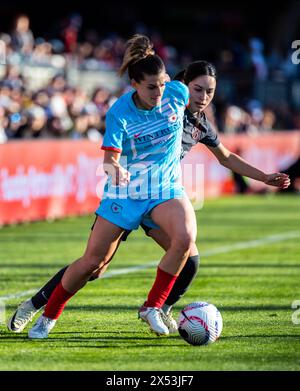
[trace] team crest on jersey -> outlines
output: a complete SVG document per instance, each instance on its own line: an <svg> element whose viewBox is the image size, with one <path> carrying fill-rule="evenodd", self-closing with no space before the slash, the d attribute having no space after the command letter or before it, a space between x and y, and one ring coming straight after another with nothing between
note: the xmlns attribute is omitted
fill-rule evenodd
<svg viewBox="0 0 300 391"><path fill-rule="evenodd" d="M118 203L113 202L115 203L112 203L111 208L112 212L115 213L120 213L122 210L122 206L117 204Z"/></svg>
<svg viewBox="0 0 300 391"><path fill-rule="evenodd" d="M176 121L177 119L177 114L173 113L175 114L170 115L168 118L168 122L171 122L172 123Z"/></svg>
<svg viewBox="0 0 300 391"><path fill-rule="evenodd" d="M201 131L196 127L194 127L192 131L192 135L191 135L194 140L198 140L200 139Z"/></svg>

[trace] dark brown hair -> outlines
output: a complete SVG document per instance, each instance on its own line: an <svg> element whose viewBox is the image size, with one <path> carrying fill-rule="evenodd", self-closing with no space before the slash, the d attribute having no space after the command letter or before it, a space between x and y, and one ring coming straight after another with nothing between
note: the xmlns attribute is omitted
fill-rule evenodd
<svg viewBox="0 0 300 391"><path fill-rule="evenodd" d="M174 78L174 80L178 80L182 81L187 85L196 78L200 76L209 76L213 77L217 80L217 73L216 69L213 64L210 63L206 61L200 60L201 61L196 61L188 65L188 67L184 70L178 73Z"/></svg>
<svg viewBox="0 0 300 391"><path fill-rule="evenodd" d="M144 79L144 75L157 75L165 70L164 64L161 58L157 55L155 53L153 49L153 45L148 37L143 35L137 34L127 41L126 48L122 64L118 72L121 77L127 70L130 79L134 79L137 83Z"/></svg>

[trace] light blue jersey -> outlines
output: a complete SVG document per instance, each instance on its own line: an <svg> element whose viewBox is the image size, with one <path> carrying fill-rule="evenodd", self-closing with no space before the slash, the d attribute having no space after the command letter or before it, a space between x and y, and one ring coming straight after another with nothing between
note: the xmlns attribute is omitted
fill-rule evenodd
<svg viewBox="0 0 300 391"><path fill-rule="evenodd" d="M138 109L133 100L134 90L130 91L119 98L107 113L106 122L106 129L102 149L116 151L121 153L120 164L131 173L130 185L123 187L112 186L110 177L105 186L103 198L158 199L167 199L174 198L174 193L181 187L180 174L181 176L180 159L184 111L188 101L189 94L187 86L178 81L167 82L160 105L150 110Z"/></svg>

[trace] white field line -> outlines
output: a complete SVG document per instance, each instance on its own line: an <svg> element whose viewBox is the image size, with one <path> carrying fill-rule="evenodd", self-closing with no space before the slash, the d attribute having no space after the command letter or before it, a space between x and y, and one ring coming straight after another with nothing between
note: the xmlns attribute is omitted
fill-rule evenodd
<svg viewBox="0 0 300 391"><path fill-rule="evenodd" d="M228 253L232 251L253 248L263 245L271 243L277 243L286 240L295 239L300 238L300 232L296 231L294 232L290 232L274 235L267 236L260 239L253 240L241 242L234 244L226 246L219 247L211 250L200 252L201 258L205 257L209 257L214 255ZM150 269L157 266L158 260L141 265L125 268L114 270L103 275L101 278L109 278L117 276L136 272L141 270ZM37 288L13 294L11 294L0 297L0 303L8 300L30 295L37 292Z"/></svg>

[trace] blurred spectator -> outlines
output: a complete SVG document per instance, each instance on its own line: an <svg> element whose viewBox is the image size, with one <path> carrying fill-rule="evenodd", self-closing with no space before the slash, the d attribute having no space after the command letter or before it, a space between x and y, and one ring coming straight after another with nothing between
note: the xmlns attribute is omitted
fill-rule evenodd
<svg viewBox="0 0 300 391"><path fill-rule="evenodd" d="M28 16L22 15L17 18L12 34L0 33L0 38L5 45L6 65L0 67L0 144L15 139L56 137L87 138L98 142L105 131L105 119L107 110L119 96L131 88L128 79L122 81L114 93L98 83L97 76L92 90L82 83L80 87L77 83L79 73L97 75L97 71L116 71L120 65L125 48L126 39L117 33L112 33L101 38L93 28L81 35L82 19L81 14L72 14L65 20L63 28L57 28L50 41L41 36L34 39ZM292 111L287 102L275 107L271 105L266 106L253 97L253 75L250 71L251 64L257 81L265 83L272 79L282 82L299 76L299 68L291 64L289 50L273 49L267 59L264 54L264 42L259 38L251 38L248 47L232 38L223 45L217 65L221 78L215 104L207 108L207 116L219 132L232 133L257 133L280 129L300 129L300 116L297 110ZM155 50L165 61L167 71L172 77L191 62L195 60L186 48L181 51L166 42L158 31L140 23L133 27L138 32L149 35L153 41Z"/></svg>
<svg viewBox="0 0 300 391"><path fill-rule="evenodd" d="M250 54L251 62L254 68L255 72L255 77L259 80L266 80L268 76L268 70L266 60L264 56L263 49L264 51L264 45L261 39L253 37L254 38L251 38L249 42Z"/></svg>
<svg viewBox="0 0 300 391"><path fill-rule="evenodd" d="M5 81L11 88L15 90L19 90L25 87L25 81L21 73L21 68L17 65L8 65L6 69L6 73L4 77Z"/></svg>
<svg viewBox="0 0 300 391"><path fill-rule="evenodd" d="M251 122L250 116L246 111L239 107L235 105L229 105L225 111L224 129L222 130L227 134L232 134L244 132L247 128L247 127Z"/></svg>
<svg viewBox="0 0 300 391"><path fill-rule="evenodd" d="M5 115L5 110L4 108L0 106L0 144L5 143L8 139L8 137L6 131L8 124L8 119Z"/></svg>
<svg viewBox="0 0 300 391"><path fill-rule="evenodd" d="M235 105L229 105L225 111L224 128L221 130L228 134L245 133L252 134L261 134L262 132L266 132L274 130L277 126L277 118L274 111L270 108L264 108L260 102L255 100L252 100L248 102L246 109Z"/></svg>
<svg viewBox="0 0 300 391"><path fill-rule="evenodd" d="M32 51L34 44L34 39L32 31L30 29L30 22L28 16L24 15L20 15L16 20L14 29L11 36L11 40L12 48L17 51L20 51L25 54L29 53Z"/></svg>
<svg viewBox="0 0 300 391"><path fill-rule="evenodd" d="M35 46L31 54L30 61L30 63L37 65L48 65L51 63L52 51L52 45L48 42L41 38L40 38L35 41Z"/></svg>
<svg viewBox="0 0 300 391"><path fill-rule="evenodd" d="M266 108L263 112L263 116L262 120L260 124L260 129L263 131L269 131L274 130L276 122L276 116L274 112L270 109Z"/></svg>
<svg viewBox="0 0 300 391"><path fill-rule="evenodd" d="M46 112L41 106L35 105L28 110L27 126L24 132L24 138L46 138L51 136L48 131L47 126L47 116Z"/></svg>
<svg viewBox="0 0 300 391"><path fill-rule="evenodd" d="M71 53L75 52L77 46L78 40L78 36L82 23L82 18L80 14L74 13L76 14L71 14L69 18L65 27L62 32L62 36L64 43L65 51L68 53L72 52Z"/></svg>
<svg viewBox="0 0 300 391"><path fill-rule="evenodd" d="M47 89L49 94L51 95L59 92L63 92L64 90L67 86L67 82L64 76L60 74L58 74L52 78Z"/></svg>
<svg viewBox="0 0 300 391"><path fill-rule="evenodd" d="M109 107L110 97L111 99L111 94L107 89L101 87L97 88L96 88L92 96L92 101L97 109L101 116L105 116L105 114Z"/></svg>

